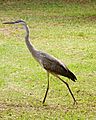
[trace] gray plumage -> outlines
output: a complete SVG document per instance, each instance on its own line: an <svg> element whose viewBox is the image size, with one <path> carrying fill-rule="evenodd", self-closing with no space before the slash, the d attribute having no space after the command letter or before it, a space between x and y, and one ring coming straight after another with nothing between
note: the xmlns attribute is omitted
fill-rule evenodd
<svg viewBox="0 0 96 120"><path fill-rule="evenodd" d="M67 77L72 80L74 81L77 80L76 76L68 69L66 65L57 59L52 56L49 55L49 54L39 51L38 50L39 55L38 53L39 58L39 62L43 68L49 72L50 73L56 74L57 75L61 75L65 77Z"/></svg>
<svg viewBox="0 0 96 120"><path fill-rule="evenodd" d="M47 88L44 99L43 98L43 103L45 102L49 88L49 73L53 74L54 75L58 78L64 83L65 83L74 101L74 103L76 102L75 98L67 82L66 82L60 78L60 75L68 78L72 80L73 81L77 80L76 76L68 69L66 65L56 58L44 52L40 51L37 50L31 43L29 39L29 30L27 24L22 20L18 20L14 22L6 22L3 24L19 24L19 23L23 25L26 31L25 41L28 48L32 55L36 60L47 72L48 76L48 83Z"/></svg>

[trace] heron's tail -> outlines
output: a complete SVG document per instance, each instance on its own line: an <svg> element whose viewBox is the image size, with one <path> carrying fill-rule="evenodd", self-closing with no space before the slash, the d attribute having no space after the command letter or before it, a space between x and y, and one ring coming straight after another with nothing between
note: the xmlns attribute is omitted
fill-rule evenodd
<svg viewBox="0 0 96 120"><path fill-rule="evenodd" d="M75 82L77 79L75 75L69 70L68 71L68 76L67 77L73 81Z"/></svg>

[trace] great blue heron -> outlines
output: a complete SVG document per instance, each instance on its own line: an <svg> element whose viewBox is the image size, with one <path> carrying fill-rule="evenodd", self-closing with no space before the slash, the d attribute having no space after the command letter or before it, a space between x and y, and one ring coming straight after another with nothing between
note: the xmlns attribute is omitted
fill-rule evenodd
<svg viewBox="0 0 96 120"><path fill-rule="evenodd" d="M29 39L29 29L25 21L21 20L18 20L14 22L5 22L2 24L22 24L24 27L26 31L25 41L28 48L32 55L36 60L47 72L48 80L47 89L45 93L44 100L43 98L43 103L45 102L49 88L49 73L50 73L60 79L67 87L74 101L75 104L76 102L76 100L67 82L65 82L62 78L61 80L60 75L68 78L75 82L75 80L77 80L76 76L68 69L66 65L54 57L49 55L49 54L46 53L38 50L36 49L35 48L31 43Z"/></svg>

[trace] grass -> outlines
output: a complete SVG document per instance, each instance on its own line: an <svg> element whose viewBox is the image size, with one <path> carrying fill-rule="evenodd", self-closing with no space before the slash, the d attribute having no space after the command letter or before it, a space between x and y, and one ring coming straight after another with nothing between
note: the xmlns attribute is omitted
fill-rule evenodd
<svg viewBox="0 0 96 120"><path fill-rule="evenodd" d="M75 2L53 1L34 1L20 1L3 1L1 0L0 5L0 67L0 120L32 120L39 119L66 120L96 120L96 58L96 4L95 0L91 2L87 0L83 3L84 2ZM72 103L72 99L68 92L66 87L57 79L50 75L50 89L46 101L45 105L42 105L42 100L44 96L47 84L47 80L46 73L31 56L29 52L26 47L24 40L24 30L21 29L21 26L9 25L3 25L2 22L7 21L17 20L19 19L24 19L28 23L30 30L30 37L31 41L37 49L42 50L54 56L63 61L76 75L78 79L76 83L72 82L71 80L67 80L67 78L63 78L68 82L77 100L78 104L74 106Z"/></svg>

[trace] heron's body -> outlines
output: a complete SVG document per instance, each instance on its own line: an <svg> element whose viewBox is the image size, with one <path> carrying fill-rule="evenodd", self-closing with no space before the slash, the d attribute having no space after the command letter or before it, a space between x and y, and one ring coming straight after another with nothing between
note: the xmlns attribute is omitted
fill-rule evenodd
<svg viewBox="0 0 96 120"><path fill-rule="evenodd" d="M50 73L58 75L61 75L67 77L72 80L75 81L77 79L75 75L68 69L66 65L56 58L44 52L36 50L32 44L31 45L30 40L26 39L26 38L25 36L25 41L28 48L32 55L41 66Z"/></svg>
<svg viewBox="0 0 96 120"><path fill-rule="evenodd" d="M69 87L68 83L63 80L59 77L60 75L68 78L72 80L73 81L77 80L76 76L68 69L66 65L56 58L44 52L40 51L39 51L36 49L35 48L32 44L29 39L29 30L27 25L24 21L20 20L13 22L6 22L3 24L12 24L21 23L24 27L26 31L25 41L28 48L32 55L41 66L47 71L48 75L48 84L47 88L43 102L44 103L47 96L48 91L49 87L49 73L53 74L54 75L60 79L63 83L65 83L74 101L75 102L76 102L75 97L74 99L73 93L72 93L70 88Z"/></svg>
<svg viewBox="0 0 96 120"><path fill-rule="evenodd" d="M67 77L72 80L75 81L76 79L75 75L68 69L66 65L54 57L49 55L50 54L47 54L41 51L37 51L37 55L39 59L36 59L43 68L50 73L57 75L59 75Z"/></svg>

